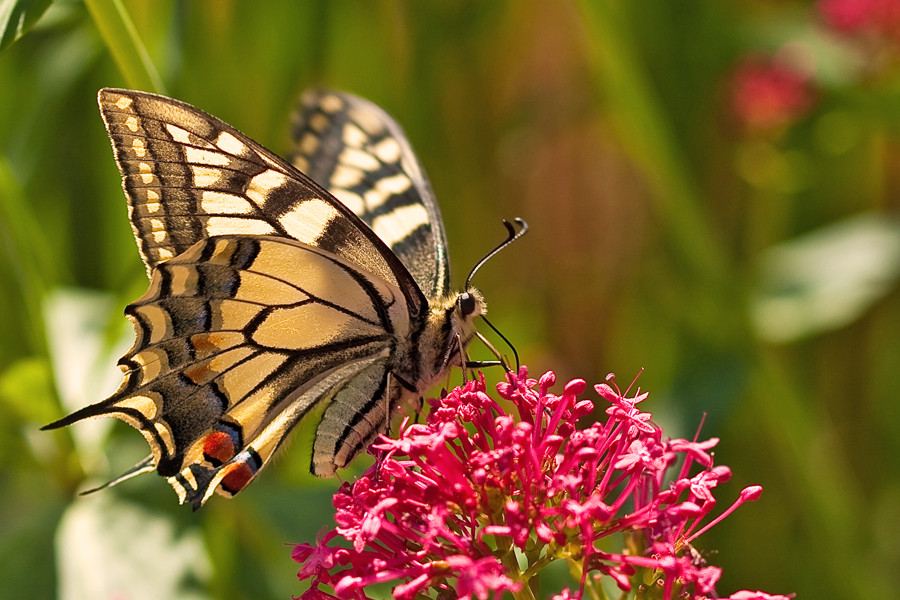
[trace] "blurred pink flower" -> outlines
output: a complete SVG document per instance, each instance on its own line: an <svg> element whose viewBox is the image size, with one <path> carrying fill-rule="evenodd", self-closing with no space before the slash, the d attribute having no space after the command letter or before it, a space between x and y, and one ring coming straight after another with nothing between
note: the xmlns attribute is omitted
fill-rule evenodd
<svg viewBox="0 0 900 600"><path fill-rule="evenodd" d="M840 33L853 35L858 34L880 36L900 41L900 0L821 0L818 5L819 12L824 22L830 27Z"/></svg>
<svg viewBox="0 0 900 600"><path fill-rule="evenodd" d="M744 59L736 68L732 76L731 95L732 110L741 123L749 130L768 130L791 124L805 115L813 105L816 95L808 75L790 67L775 58L753 55Z"/></svg>
<svg viewBox="0 0 900 600"><path fill-rule="evenodd" d="M334 498L336 528L322 533L315 544L298 544L292 557L302 565L297 576L311 585L301 598L367 598L367 587L391 581L394 598L498 598L507 591L517 598L534 598L536 575L551 561L566 560L578 584L560 591L553 597L565 600L595 595L606 576L624 592L659 598L713 598L721 570L708 564L691 543L742 503L760 497L760 486L747 487L729 509L700 526L716 507L713 491L731 476L728 467L714 466L709 451L718 441L669 440L637 406L648 394L622 395L610 378L593 389L608 403L606 420L579 429L576 422L593 412L595 401L578 398L587 390L584 380L571 380L559 395L550 392L556 381L552 371L534 381L524 367L496 386L500 401L488 396L483 376L432 401L426 424L402 424L397 440L383 436L371 447L379 461L354 483L344 483ZM759 592L742 592L732 598L778 600L785 596L764 596ZM609 552L608 537L622 534L621 553Z"/></svg>

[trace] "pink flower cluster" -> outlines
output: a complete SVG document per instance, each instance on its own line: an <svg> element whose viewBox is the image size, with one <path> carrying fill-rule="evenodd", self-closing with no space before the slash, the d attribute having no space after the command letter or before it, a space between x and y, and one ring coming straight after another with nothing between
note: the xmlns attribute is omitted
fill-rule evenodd
<svg viewBox="0 0 900 600"><path fill-rule="evenodd" d="M393 584L393 598L499 598L505 591L517 598L536 598L539 572L552 561L565 560L578 582L553 597L563 599L597 594L602 580L608 578L623 591L650 598L716 598L715 587L721 570L708 564L692 546L695 539L744 501L758 498L760 486L747 487L730 508L702 526L715 507L714 488L731 477L728 467L714 466L709 451L718 441L669 440L637 406L648 394L628 398L607 382L593 387L608 404L605 419L579 429L577 422L595 411L595 402L578 398L587 390L584 380L569 381L559 396L549 391L556 381L553 372L532 380L524 367L498 386L499 402L487 394L483 376L434 400L426 424L404 423L396 440L382 436L372 447L380 459L357 482L345 483L334 497L336 528L322 533L316 544L298 544L292 557L302 565L297 576L311 585L301 598L368 598L367 589L378 584ZM744 591L731 595L732 600L781 600L787 597ZM618 553L606 550L613 535L622 535Z"/></svg>
<svg viewBox="0 0 900 600"><path fill-rule="evenodd" d="M824 22L834 30L840 33L850 35L868 35L890 39L900 43L900 0L821 0L818 5L819 12Z"/></svg>

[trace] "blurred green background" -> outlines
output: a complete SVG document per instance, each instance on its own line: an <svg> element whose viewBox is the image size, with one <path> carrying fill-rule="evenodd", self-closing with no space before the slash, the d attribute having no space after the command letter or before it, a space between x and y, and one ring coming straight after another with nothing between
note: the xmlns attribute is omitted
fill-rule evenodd
<svg viewBox="0 0 900 600"><path fill-rule="evenodd" d="M306 474L309 425L255 484L231 501L216 497L197 513L178 505L167 483L150 475L89 497L75 493L110 478L145 455L145 441L124 424L85 423L61 432L39 432L39 426L111 393L120 381L115 361L133 339L121 309L145 290L146 276L131 236L120 180L94 99L101 86L136 87L175 96L216 115L279 153L288 151L289 112L301 89L320 83L355 92L386 108L403 125L431 178L446 221L457 285L478 258L503 237L499 219L524 216L533 231L479 272L476 282L488 299L493 319L532 370L598 382L613 371L623 387L643 368L639 384L652 393L646 406L671 435L691 437L705 412L702 437L721 437L715 460L732 467L735 477L718 492L723 508L749 483L763 484L765 494L701 538L696 545L725 570L718 590L723 596L742 588L830 599L891 598L900 586L900 226L900 25L894 0L764 1L760 0L404 1L124 1L0 1L0 468L0 598L285 598L302 593L287 543L310 541L331 520L330 497L338 481L316 481Z"/></svg>

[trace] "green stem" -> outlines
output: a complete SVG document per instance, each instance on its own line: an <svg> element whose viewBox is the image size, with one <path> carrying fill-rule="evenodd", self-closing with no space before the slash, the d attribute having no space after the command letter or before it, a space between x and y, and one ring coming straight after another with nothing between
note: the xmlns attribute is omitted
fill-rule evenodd
<svg viewBox="0 0 900 600"><path fill-rule="evenodd" d="M524 576L520 569L514 550L510 550L502 554L500 558L501 562L505 566L506 575L514 581L522 583L520 590L513 593L513 597L517 600L536 600L528 580Z"/></svg>
<svg viewBox="0 0 900 600"><path fill-rule="evenodd" d="M161 93L165 91L165 87L138 33L121 0L85 0L86 5L110 52L129 86L136 89Z"/></svg>

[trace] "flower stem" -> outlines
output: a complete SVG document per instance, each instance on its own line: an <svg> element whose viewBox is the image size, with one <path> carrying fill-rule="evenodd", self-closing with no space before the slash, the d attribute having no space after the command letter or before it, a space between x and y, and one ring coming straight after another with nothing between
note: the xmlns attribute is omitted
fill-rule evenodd
<svg viewBox="0 0 900 600"><path fill-rule="evenodd" d="M536 598L528 582L522 581L523 585L521 587L517 592L513 592L513 597L517 600L535 600Z"/></svg>
<svg viewBox="0 0 900 600"><path fill-rule="evenodd" d="M505 569L507 575L511 579L522 584L519 590L513 593L513 597L517 600L535 600L536 598L530 584L530 577L526 577L519 567L518 561L514 550L503 553L500 559Z"/></svg>

